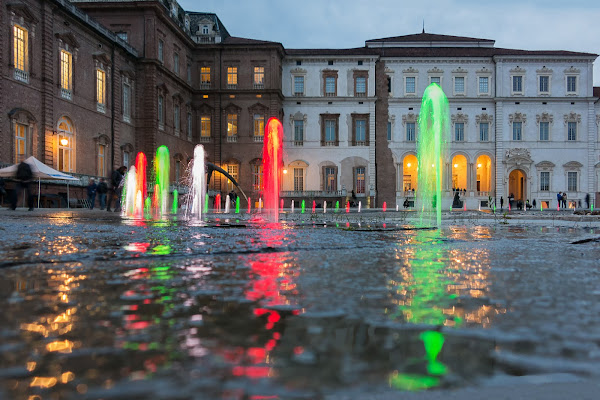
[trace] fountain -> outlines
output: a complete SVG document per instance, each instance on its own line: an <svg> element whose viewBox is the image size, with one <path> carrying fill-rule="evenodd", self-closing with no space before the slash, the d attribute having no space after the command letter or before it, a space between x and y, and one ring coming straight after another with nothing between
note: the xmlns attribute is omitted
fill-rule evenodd
<svg viewBox="0 0 600 400"><path fill-rule="evenodd" d="M169 196L170 161L168 148L164 145L157 148L154 164L156 184L155 185L155 191L153 199L156 201L153 205L155 215L162 216L167 214L167 207Z"/></svg>
<svg viewBox="0 0 600 400"><path fill-rule="evenodd" d="M271 221L278 221L279 209L278 210L279 196L279 173L280 167L283 163L283 153L282 149L283 137L283 127L280 121L273 117L268 120L265 129L263 152L263 171L264 193L264 207L267 214L267 219Z"/></svg>
<svg viewBox="0 0 600 400"><path fill-rule="evenodd" d="M206 177L205 166L205 153L203 145L197 145L194 149L194 156L191 167L191 179L190 190L188 196L188 205L186 208L186 215L194 216L196 218L201 219L202 215L202 209L206 196L206 185L205 181Z"/></svg>
<svg viewBox="0 0 600 400"><path fill-rule="evenodd" d="M230 212L230 196L228 195L226 195L225 200L225 207L224 212L225 214L229 214Z"/></svg>
<svg viewBox="0 0 600 400"><path fill-rule="evenodd" d="M147 161L144 153L141 152L137 154L136 159L135 166L132 166L125 177L125 188L122 201L124 205L123 210L124 215L141 218L144 216L144 202L147 196L146 173Z"/></svg>
<svg viewBox="0 0 600 400"><path fill-rule="evenodd" d="M445 163L449 131L449 116L448 99L438 84L432 83L426 89L423 96L419 117L419 126L420 130L417 140L418 172L418 187L416 195L417 207L422 210L419 220L420 226L441 226L441 213L442 167Z"/></svg>

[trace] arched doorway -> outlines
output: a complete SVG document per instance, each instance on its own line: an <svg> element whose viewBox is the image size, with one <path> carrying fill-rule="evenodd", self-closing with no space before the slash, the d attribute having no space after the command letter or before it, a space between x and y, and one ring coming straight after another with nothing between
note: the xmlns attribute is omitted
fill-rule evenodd
<svg viewBox="0 0 600 400"><path fill-rule="evenodd" d="M75 136L73 125L70 119L66 117L59 118L57 125L57 166L59 171L70 172L75 170L75 159L74 135Z"/></svg>
<svg viewBox="0 0 600 400"><path fill-rule="evenodd" d="M487 196L491 190L491 176L492 166L490 157L486 155L482 155L477 158L476 167L476 190L479 192L487 192Z"/></svg>
<svg viewBox="0 0 600 400"><path fill-rule="evenodd" d="M405 157L404 156L403 165L402 191L406 192L413 192L417 190L417 186L418 184L417 179L418 161L415 155L410 154Z"/></svg>
<svg viewBox="0 0 600 400"><path fill-rule="evenodd" d="M452 189L462 190L468 189L467 178L467 158L463 155L456 155L452 160Z"/></svg>
<svg viewBox="0 0 600 400"><path fill-rule="evenodd" d="M514 196L514 201L521 201L525 202L527 193L526 194L526 190L527 176L525 172L519 169L517 169L512 171L509 175L509 198L511 194Z"/></svg>

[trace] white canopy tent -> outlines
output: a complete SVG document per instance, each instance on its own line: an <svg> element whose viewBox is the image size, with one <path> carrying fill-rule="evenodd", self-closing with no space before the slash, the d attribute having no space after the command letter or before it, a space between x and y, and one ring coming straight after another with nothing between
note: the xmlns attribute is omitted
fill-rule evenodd
<svg viewBox="0 0 600 400"><path fill-rule="evenodd" d="M38 209L40 204L41 180L63 180L67 181L67 205L69 208L69 181L80 181L80 179L51 168L34 157L32 156L25 160L26 163L30 165L34 179L38 179ZM13 164L15 165L0 169L0 177L11 178L15 178L17 173L18 164Z"/></svg>

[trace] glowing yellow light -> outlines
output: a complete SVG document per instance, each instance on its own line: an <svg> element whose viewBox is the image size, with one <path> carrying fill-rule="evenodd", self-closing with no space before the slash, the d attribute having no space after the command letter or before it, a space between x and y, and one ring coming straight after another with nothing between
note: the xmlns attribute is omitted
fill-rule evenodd
<svg viewBox="0 0 600 400"><path fill-rule="evenodd" d="M410 168L412 164L411 163L407 163L407 167Z"/></svg>
<svg viewBox="0 0 600 400"><path fill-rule="evenodd" d="M33 362L27 362L27 367L26 365L27 370L31 372L32 371L34 370L36 366L36 362L31 361Z"/></svg>
<svg viewBox="0 0 600 400"><path fill-rule="evenodd" d="M458 168L458 164L454 164L454 168Z"/></svg>
<svg viewBox="0 0 600 400"><path fill-rule="evenodd" d="M30 387L34 387L49 388L55 386L58 380L54 377L34 377L31 383L30 382Z"/></svg>
<svg viewBox="0 0 600 400"><path fill-rule="evenodd" d="M288 173L287 169L284 169L283 172L283 174L287 174Z"/></svg>
<svg viewBox="0 0 600 400"><path fill-rule="evenodd" d="M203 99L204 97L206 99L210 97L207 95L203 95Z"/></svg>
<svg viewBox="0 0 600 400"><path fill-rule="evenodd" d="M479 168L483 165L480 163L476 166Z"/></svg>
<svg viewBox="0 0 600 400"><path fill-rule="evenodd" d="M64 340L66 341L57 341L50 343L46 346L47 350L51 352L55 351L65 353L69 353L71 352L73 347L73 343L68 340Z"/></svg>
<svg viewBox="0 0 600 400"><path fill-rule="evenodd" d="M75 376L72 372L66 372L61 375L61 381L64 385L65 384L73 380L74 380Z"/></svg>
<svg viewBox="0 0 600 400"><path fill-rule="evenodd" d="M60 143L62 146L66 146L70 143L69 142L67 138L64 138L60 139Z"/></svg>
<svg viewBox="0 0 600 400"><path fill-rule="evenodd" d="M435 164L432 164L432 167L435 167Z"/></svg>

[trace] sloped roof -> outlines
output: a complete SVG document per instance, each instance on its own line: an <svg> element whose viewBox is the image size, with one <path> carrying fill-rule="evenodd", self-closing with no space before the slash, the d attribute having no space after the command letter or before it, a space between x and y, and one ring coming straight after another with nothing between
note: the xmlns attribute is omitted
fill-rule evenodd
<svg viewBox="0 0 600 400"><path fill-rule="evenodd" d="M458 42L481 42L494 43L494 40L467 37L446 35L435 34L422 32L422 33L375 39L367 40L366 43L389 42Z"/></svg>
<svg viewBox="0 0 600 400"><path fill-rule="evenodd" d="M260 40L245 38L230 36L229 36L224 40L223 39L222 43L235 45L236 44L242 44L240 45L246 44L250 45L255 44L259 45L262 44L274 44L281 45L281 43L277 42Z"/></svg>
<svg viewBox="0 0 600 400"><path fill-rule="evenodd" d="M335 56L341 56L348 55L346 56L359 55L378 55L379 53L378 49L372 49L364 47L359 48L337 49L286 49L287 55L292 56L328 56L326 55Z"/></svg>
<svg viewBox="0 0 600 400"><path fill-rule="evenodd" d="M197 32L200 21L207 19L211 21L215 26L215 31L219 32L219 33L223 40L231 36L219 18L215 13L197 12L188 12L190 19L190 28L191 32Z"/></svg>

